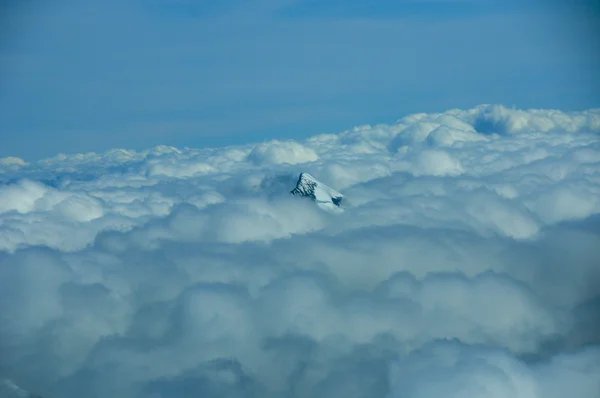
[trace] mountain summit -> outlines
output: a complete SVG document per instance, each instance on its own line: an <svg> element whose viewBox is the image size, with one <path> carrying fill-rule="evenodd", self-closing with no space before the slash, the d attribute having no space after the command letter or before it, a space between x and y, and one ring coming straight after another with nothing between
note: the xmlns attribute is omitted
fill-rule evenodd
<svg viewBox="0 0 600 398"><path fill-rule="evenodd" d="M342 200L344 196L332 188L319 181L311 175L307 173L301 173L295 188L290 192L292 195L308 197L312 199L321 207L329 209L341 208Z"/></svg>

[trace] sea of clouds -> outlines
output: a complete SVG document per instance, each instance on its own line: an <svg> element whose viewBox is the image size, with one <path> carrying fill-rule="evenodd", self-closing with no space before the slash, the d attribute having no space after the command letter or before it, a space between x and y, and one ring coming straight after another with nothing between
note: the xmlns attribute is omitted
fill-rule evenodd
<svg viewBox="0 0 600 398"><path fill-rule="evenodd" d="M391 125L362 126L337 134L319 135L303 141L272 141L254 145L207 149L159 147L140 152L118 149L101 154L62 155L33 163L16 158L0 159L0 378L47 398L84 397L104 398L229 397L438 397L595 398L600 396L600 109L569 113L553 110L521 110L485 105L471 109L408 116ZM307 172L346 195L346 209L341 214L326 213L308 199L289 196L300 172Z"/></svg>

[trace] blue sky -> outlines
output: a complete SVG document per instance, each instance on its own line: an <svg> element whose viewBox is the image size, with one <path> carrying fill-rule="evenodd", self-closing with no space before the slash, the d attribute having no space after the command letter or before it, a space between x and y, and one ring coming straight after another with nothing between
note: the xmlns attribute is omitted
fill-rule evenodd
<svg viewBox="0 0 600 398"><path fill-rule="evenodd" d="M141 149L160 144L197 147L226 145L271 139L300 138L319 133L340 131L358 124L389 123L409 113L469 107L486 102L526 108L582 109L600 106L600 54L595 50L598 33L598 9L593 2L527 1L377 0L218 1L170 0L61 0L53 2L11 0L3 3L0 35L0 156L16 156L31 160L63 153L102 151L117 147Z"/></svg>

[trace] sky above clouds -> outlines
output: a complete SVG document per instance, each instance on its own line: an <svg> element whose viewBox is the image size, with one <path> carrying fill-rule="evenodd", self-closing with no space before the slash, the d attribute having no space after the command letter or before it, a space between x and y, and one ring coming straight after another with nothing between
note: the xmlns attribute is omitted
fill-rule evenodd
<svg viewBox="0 0 600 398"><path fill-rule="evenodd" d="M128 0L61 0L50 3L33 0L3 2L0 35L0 155L34 160L58 154L109 150L114 147L139 150L158 144L197 147L209 147L254 142L276 138L305 138L318 133L335 132L364 123L390 123L407 114L418 112L438 112L457 107L467 108L484 103L499 103L526 108L550 108L580 110L600 106L599 84L596 71L600 68L600 56L596 50L598 14L594 2L538 1L418 1L278 1Z"/></svg>
<svg viewBox="0 0 600 398"><path fill-rule="evenodd" d="M280 140L210 149L157 146L141 151L113 149L106 152L58 156L31 163L15 157L0 161L0 398L17 398L27 390L49 398L92 396L100 398L185 397L343 397L422 398L453 397L592 398L600 396L600 111L525 110L485 105L467 109L409 115L392 124L363 125L335 134L316 135L303 140ZM344 211L327 212L308 199L289 195L300 172L307 172L344 194Z"/></svg>

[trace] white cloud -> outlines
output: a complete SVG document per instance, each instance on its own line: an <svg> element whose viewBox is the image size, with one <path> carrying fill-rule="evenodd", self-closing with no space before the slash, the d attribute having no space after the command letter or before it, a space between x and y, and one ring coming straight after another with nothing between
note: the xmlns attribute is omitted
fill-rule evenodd
<svg viewBox="0 0 600 398"><path fill-rule="evenodd" d="M392 125L362 126L337 134L320 135L302 142L276 141L247 146L209 149L158 147L142 152L115 150L102 154L62 155L31 164L13 161L1 163L0 184L0 377L45 397L86 396L109 397L245 396L252 397L387 397L472 396L509 397L598 396L599 332L598 316L600 243L600 110L570 113L547 110L518 110L497 106L481 106L473 109L407 116ZM347 209L339 214L326 213L308 199L289 196L300 172L308 172L345 195Z"/></svg>
<svg viewBox="0 0 600 398"><path fill-rule="evenodd" d="M318 160L318 156L314 150L299 143L292 141L281 142L279 141L270 141L272 142L260 144L254 147L247 158L258 165L263 164L297 164L311 162Z"/></svg>
<svg viewBox="0 0 600 398"><path fill-rule="evenodd" d="M414 166L413 167L413 173L417 176L423 175L444 176L453 176L462 174L464 170L459 161L455 159L449 154L447 152L436 150L423 150L418 155Z"/></svg>
<svg viewBox="0 0 600 398"><path fill-rule="evenodd" d="M0 173L4 173L17 171L20 168L27 165L27 162L20 158L16 157L7 157L3 158L0 158Z"/></svg>
<svg viewBox="0 0 600 398"><path fill-rule="evenodd" d="M413 353L392 366L390 378L392 387L390 397L431 397L435 396L454 397L517 397L521 398L542 397L560 397L570 393L579 396L594 396L599 391L598 376L592 373L599 370L600 351L596 350L589 350L577 355L561 355L549 363L537 364L528 364L503 350L479 346L467 346L456 341L436 341ZM575 367L580 371L572 372Z"/></svg>

